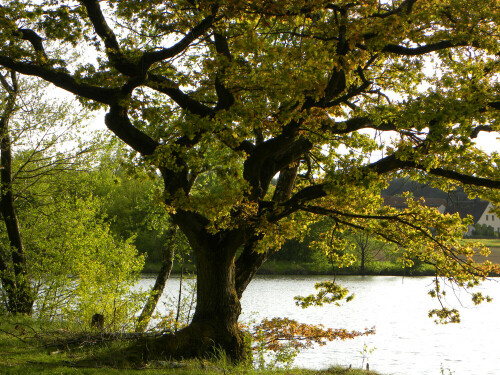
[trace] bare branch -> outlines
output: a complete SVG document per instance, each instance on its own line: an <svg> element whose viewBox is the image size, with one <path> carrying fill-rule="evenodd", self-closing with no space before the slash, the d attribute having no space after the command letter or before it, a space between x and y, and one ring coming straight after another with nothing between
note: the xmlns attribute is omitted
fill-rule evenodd
<svg viewBox="0 0 500 375"><path fill-rule="evenodd" d="M353 132L359 130L369 128L382 131L397 131L396 127L393 123L389 122L385 122L380 124L375 124L371 118L367 117L357 117L345 121L341 121L337 122L334 120L324 122L322 128L323 131L329 131L335 134L344 134Z"/></svg>
<svg viewBox="0 0 500 375"><path fill-rule="evenodd" d="M68 73L48 67L36 65L32 63L19 62L9 57L3 56L0 55L0 64L8 68L16 71L22 74L39 77L54 84L54 85L72 93L101 103L110 105L114 103L121 94L119 89L111 88L104 88L91 85L78 81Z"/></svg>
<svg viewBox="0 0 500 375"><path fill-rule="evenodd" d="M182 108L194 114L204 117L213 116L215 112L213 109L195 100L178 88L177 84L167 78L153 74L148 74L148 79L146 82L146 86L163 93L167 95Z"/></svg>
<svg viewBox="0 0 500 375"><path fill-rule="evenodd" d="M492 132L496 131L492 126L486 125L479 125L473 129L470 136L472 139L477 138L480 132Z"/></svg>
<svg viewBox="0 0 500 375"><path fill-rule="evenodd" d="M175 56L182 52L195 40L204 34L213 24L217 20L214 15L210 15L202 20L199 24L194 27L188 32L184 38L171 47L163 49L158 51L152 52L147 52L143 54L142 61L142 65L148 68L155 63Z"/></svg>
<svg viewBox="0 0 500 375"><path fill-rule="evenodd" d="M216 110L220 110L227 109L233 105L235 101L233 94L227 89L223 82L223 78L225 73L226 68L222 68L216 75L215 80L215 87L218 99ZM217 53L225 57L229 62L232 58L226 38L222 35L216 32L214 35L215 42L215 46Z"/></svg>
<svg viewBox="0 0 500 375"><path fill-rule="evenodd" d="M487 178L478 177L442 168L433 168L429 169L423 165L419 164L414 161L408 160L401 160L396 157L394 153L376 162L369 165L368 168L380 174L387 173L391 171L403 169L418 169L424 171L432 175L442 177L463 183L463 184L496 189L500 189L500 181Z"/></svg>
<svg viewBox="0 0 500 375"><path fill-rule="evenodd" d="M39 36L36 32L30 29L24 29L22 28L18 30L21 34L21 38L30 42L35 50L36 52L40 53L42 58L46 59L47 57L44 49L43 42L43 38Z"/></svg>
<svg viewBox="0 0 500 375"><path fill-rule="evenodd" d="M105 119L106 126L128 145L143 155L152 155L159 144L147 135L134 127L128 117L126 108L116 105L112 105L108 113L106 114Z"/></svg>
<svg viewBox="0 0 500 375"><path fill-rule="evenodd" d="M470 46L476 43L466 42L455 42L446 40L421 46L415 47L409 47L393 44L386 45L382 50L382 52L386 52L393 53L399 55L410 56L414 56L423 55L428 53L450 48L459 47Z"/></svg>
<svg viewBox="0 0 500 375"><path fill-rule="evenodd" d="M399 13L404 12L407 14L411 13L413 6L416 2L418 0L405 0L401 2L401 3L398 7L392 10L388 11L384 13L380 13L380 12L372 14L371 17L378 18L386 18Z"/></svg>
<svg viewBox="0 0 500 375"><path fill-rule="evenodd" d="M105 19L98 0L82 0L82 2L86 8L88 16L96 32L104 42L106 48L106 52L111 62L116 69L122 73L130 76L137 75L139 72L136 65L128 61L121 51L116 36L108 25Z"/></svg>

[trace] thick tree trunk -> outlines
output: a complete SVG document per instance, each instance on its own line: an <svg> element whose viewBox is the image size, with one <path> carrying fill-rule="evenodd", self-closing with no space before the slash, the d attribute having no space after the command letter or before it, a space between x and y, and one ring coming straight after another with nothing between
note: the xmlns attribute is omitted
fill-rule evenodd
<svg viewBox="0 0 500 375"><path fill-rule="evenodd" d="M17 82L14 72L12 75L12 88L7 84L5 80L2 80L2 84L9 93L5 108L0 119L0 185L1 189L0 196L0 211L4 221L10 245L9 257L10 255L11 266L8 265L8 261L4 259L0 262L1 279L8 301L8 311L15 314L18 313L31 314L34 301L34 297L27 271L27 266L22 238L19 224L14 202L14 197L12 189L12 160L11 141L9 133L9 121L15 110L15 104L17 93Z"/></svg>
<svg viewBox="0 0 500 375"><path fill-rule="evenodd" d="M140 344L142 359L147 360L162 358L210 357L223 351L229 359L235 362L239 362L248 358L248 352L244 342L244 337L238 325L238 319L241 312L241 307L235 285L235 265L234 260L237 246L221 242L214 246L195 249L197 268L197 302L193 319L190 325L173 334L165 335L155 339L146 339Z"/></svg>
<svg viewBox="0 0 500 375"><path fill-rule="evenodd" d="M163 292L173 266L173 260L177 230L177 226L172 223L172 225L166 235L166 244L163 255L162 266L156 279L154 286L138 319L138 322L135 331L138 332L144 332L147 328L152 316L152 315Z"/></svg>
<svg viewBox="0 0 500 375"><path fill-rule="evenodd" d="M250 358L249 348L245 346L244 336L238 325L238 319L241 312L240 298L243 292L257 271L269 256L271 252L259 253L254 251L255 246L261 239L261 235L255 234L251 228L222 231L213 234L208 231L209 221L202 216L193 212L177 211L173 218L187 237L196 257L197 273L197 302L193 319L189 326L173 334L163 336L155 339L147 338L139 344L139 352L143 360L163 358L185 358L215 355L222 350L233 362L240 362ZM298 163L282 169L273 200L279 202L289 198L297 175ZM240 246L244 246L242 253L235 264L236 252ZM167 188L170 175L163 172Z"/></svg>
<svg viewBox="0 0 500 375"><path fill-rule="evenodd" d="M238 327L238 319L241 312L241 307L235 285L235 250L228 245L228 249L220 248L216 251L218 256L214 256L213 251L205 251L197 255L197 303L192 325L202 332L204 337L212 339L216 347L223 349L229 357L235 360L241 360L245 355L243 337Z"/></svg>

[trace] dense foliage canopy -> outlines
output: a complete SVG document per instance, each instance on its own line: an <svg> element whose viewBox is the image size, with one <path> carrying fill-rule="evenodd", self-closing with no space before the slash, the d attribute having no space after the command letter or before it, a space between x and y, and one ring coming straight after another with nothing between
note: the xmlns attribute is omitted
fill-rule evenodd
<svg viewBox="0 0 500 375"><path fill-rule="evenodd" d="M316 215L331 217L335 223L322 248L326 251L344 246L342 237L335 235L347 228L362 230L403 247L409 263L414 256L436 266L436 273L463 286L472 286L494 268L490 264L478 265L473 261L474 247L459 242L466 226L458 216L442 216L436 211L410 200L408 210L398 211L382 206L379 191L397 174L404 173L444 188L457 184L472 186L467 192L493 196L487 189L500 187L498 154L486 155L473 144L479 133L497 131L500 102L498 75L500 9L496 0L377 0L349 1L300 0L248 1L244 0L102 1L6 0L0 8L0 65L26 75L37 76L79 97L89 109L106 108L105 125L142 157L140 163L159 169L164 181L164 202L174 221L187 237L195 253L198 270L198 303L192 326L219 326L212 331L186 330L186 335L207 335L237 357L240 340L235 323L240 310L239 299L261 263L287 239L304 234ZM447 311L439 317L455 319ZM443 292L437 282L435 296ZM242 254L235 260L238 248Z"/></svg>

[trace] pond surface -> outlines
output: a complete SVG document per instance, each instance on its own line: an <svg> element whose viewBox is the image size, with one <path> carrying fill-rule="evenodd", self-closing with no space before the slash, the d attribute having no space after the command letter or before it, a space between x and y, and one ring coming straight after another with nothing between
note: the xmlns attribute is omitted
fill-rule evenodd
<svg viewBox="0 0 500 375"><path fill-rule="evenodd" d="M360 367L363 362L363 348L374 349L372 353L364 356L371 369L386 375L449 374L460 375L500 375L500 351L498 347L500 340L500 279L492 279L483 284L480 290L494 298L493 302L474 307L466 292L448 290L448 301L451 306L459 308L462 320L461 324L437 325L427 316L428 310L439 307L438 303L426 293L432 288L432 277L411 278L376 276L365 277L351 276L337 277L337 281L357 295L354 300L339 307L330 305L305 309L295 306L293 296L314 293L314 283L325 278L314 276L289 276L267 277L256 277L248 287L242 298L242 321L259 320L263 318L286 317L305 323L322 324L326 327L362 330L375 326L377 334L346 341L335 341L324 346L302 351L294 362L297 366L315 369L323 369L336 364L346 366ZM174 277L168 283L163 299L178 296L178 280ZM155 279L143 279L140 284L144 286L151 285Z"/></svg>

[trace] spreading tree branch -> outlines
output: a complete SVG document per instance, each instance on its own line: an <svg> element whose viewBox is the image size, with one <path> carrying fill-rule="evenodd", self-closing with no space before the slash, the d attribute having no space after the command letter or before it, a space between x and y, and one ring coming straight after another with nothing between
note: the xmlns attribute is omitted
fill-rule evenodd
<svg viewBox="0 0 500 375"><path fill-rule="evenodd" d="M105 117L106 126L118 136L122 140L127 144L140 153L145 156L153 154L159 144L151 138L133 126L127 114L127 109L118 105L112 105Z"/></svg>
<svg viewBox="0 0 500 375"><path fill-rule="evenodd" d="M416 2L418 0L403 0L400 5L396 8L383 13L379 12L372 14L371 17L378 18L386 18L396 14L403 13L410 14L412 10L413 6Z"/></svg>
<svg viewBox="0 0 500 375"><path fill-rule="evenodd" d="M175 57L189 47L192 42L204 34L218 19L215 15L217 9L213 8L213 14L205 18L197 25L190 30L181 40L171 47L152 52L145 52L141 60L143 66L148 68L155 63L170 58Z"/></svg>
<svg viewBox="0 0 500 375"><path fill-rule="evenodd" d="M149 73L145 85L151 88L167 95L183 109L188 111L193 114L203 117L209 117L214 115L215 111L211 108L197 101L181 90L176 83L169 79L162 76Z"/></svg>
<svg viewBox="0 0 500 375"><path fill-rule="evenodd" d="M121 95L120 89L112 88L104 88L88 84L77 80L68 73L61 70L57 70L49 67L36 65L32 63L19 62L9 57L0 55L0 65L26 75L35 76L39 77L63 89L76 95L102 103L110 105L116 102Z"/></svg>
<svg viewBox="0 0 500 375"><path fill-rule="evenodd" d="M226 69L222 67L219 72L216 73L215 82L215 87L218 99L215 111L222 110L226 110L234 104L235 100L234 96L227 88L224 84L223 81ZM228 61L228 62L232 61L232 58L227 40L222 34L218 33L214 33L214 42L217 53L225 57Z"/></svg>
<svg viewBox="0 0 500 375"><path fill-rule="evenodd" d="M446 49L457 47L461 47L470 46L476 45L476 43L466 42L455 42L447 40L444 40L439 42L427 44L422 46L414 47L409 47L393 44L389 44L382 48L382 52L395 53L393 54L408 56L415 56L422 55L441 50Z"/></svg>

